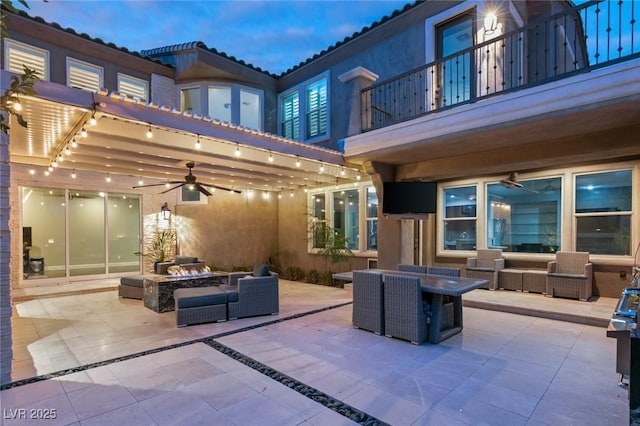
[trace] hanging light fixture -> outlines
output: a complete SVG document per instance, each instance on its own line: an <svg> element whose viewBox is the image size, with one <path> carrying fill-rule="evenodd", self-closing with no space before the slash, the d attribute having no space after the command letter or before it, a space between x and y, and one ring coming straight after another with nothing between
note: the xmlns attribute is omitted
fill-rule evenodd
<svg viewBox="0 0 640 426"><path fill-rule="evenodd" d="M239 148L239 144L237 143L236 142L236 146L235 155L236 157L240 157L242 155L241 152Z"/></svg>
<svg viewBox="0 0 640 426"><path fill-rule="evenodd" d="M76 179L77 175L76 176L76 172L74 168L71 174L71 177L72 179Z"/></svg>
<svg viewBox="0 0 640 426"><path fill-rule="evenodd" d="M22 106L16 93L13 93L11 97L11 107L12 107L14 111L18 113L22 111Z"/></svg>
<svg viewBox="0 0 640 426"><path fill-rule="evenodd" d="M171 211L168 205L168 202L164 202L161 207L161 212L160 210L161 215L164 220L169 220L171 216Z"/></svg>
<svg viewBox="0 0 640 426"><path fill-rule="evenodd" d="M274 162L274 158L271 151L269 151L269 156L268 160L271 164L272 163Z"/></svg>
<svg viewBox="0 0 640 426"><path fill-rule="evenodd" d="M299 158L300 157L296 156L296 167L299 167L297 168L301 167L301 163Z"/></svg>
<svg viewBox="0 0 640 426"><path fill-rule="evenodd" d="M153 133L151 127L151 125L148 125L148 128L146 133L146 137L149 139L153 138Z"/></svg>
<svg viewBox="0 0 640 426"><path fill-rule="evenodd" d="M66 145L65 149L64 151L67 156L71 155L71 153L72 153L69 145Z"/></svg>
<svg viewBox="0 0 640 426"><path fill-rule="evenodd" d="M342 166L340 174L342 175L340 176L345 176L345 172L346 174L344 167L345 166Z"/></svg>
<svg viewBox="0 0 640 426"><path fill-rule="evenodd" d="M324 164L321 161L319 169L320 173L323 173L325 170Z"/></svg>
<svg viewBox="0 0 640 426"><path fill-rule="evenodd" d="M138 181L138 185L143 185L144 183L143 179L142 178L141 176Z"/></svg>
<svg viewBox="0 0 640 426"><path fill-rule="evenodd" d="M73 148L77 148L78 144L75 138L76 137L74 137L71 142L71 147Z"/></svg>
<svg viewBox="0 0 640 426"><path fill-rule="evenodd" d="M109 183L111 182L111 178L109 173L107 172L105 180L108 184Z"/></svg>
<svg viewBox="0 0 640 426"><path fill-rule="evenodd" d="M95 126L97 123L97 121L95 117L95 111L94 111L91 116L88 123L91 126Z"/></svg>
<svg viewBox="0 0 640 426"><path fill-rule="evenodd" d="M84 126L83 126L81 130L80 134L82 138L86 138L88 135L88 134Z"/></svg>
<svg viewBox="0 0 640 426"><path fill-rule="evenodd" d="M195 149L199 150L201 147L200 136L201 135L197 134L197 140L195 145Z"/></svg>

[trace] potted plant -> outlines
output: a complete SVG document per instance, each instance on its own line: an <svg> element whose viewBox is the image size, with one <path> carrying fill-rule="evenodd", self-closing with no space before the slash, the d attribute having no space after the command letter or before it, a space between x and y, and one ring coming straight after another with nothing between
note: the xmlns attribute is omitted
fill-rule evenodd
<svg viewBox="0 0 640 426"><path fill-rule="evenodd" d="M153 263L155 273L157 270L157 264L159 263L168 261L175 248L177 237L176 232L172 230L164 230L160 231L157 231L152 239L145 245L145 249L143 253L138 252L137 254L144 256L149 257Z"/></svg>

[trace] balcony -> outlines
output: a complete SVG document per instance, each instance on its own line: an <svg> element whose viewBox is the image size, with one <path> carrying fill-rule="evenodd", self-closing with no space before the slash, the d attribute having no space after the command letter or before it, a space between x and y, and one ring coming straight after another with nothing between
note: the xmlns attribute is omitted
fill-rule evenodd
<svg viewBox="0 0 640 426"><path fill-rule="evenodd" d="M373 85L361 91L362 131L367 132L477 102L482 100L536 87L634 59L640 58L640 28L636 25L640 9L632 0L618 1L606 0L588 2L504 34L489 34L490 39L473 47L407 72L394 78Z"/></svg>

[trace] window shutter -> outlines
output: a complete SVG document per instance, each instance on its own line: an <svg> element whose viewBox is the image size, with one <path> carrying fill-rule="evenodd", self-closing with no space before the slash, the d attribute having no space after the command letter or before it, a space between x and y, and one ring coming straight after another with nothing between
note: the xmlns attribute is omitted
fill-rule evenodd
<svg viewBox="0 0 640 426"><path fill-rule="evenodd" d="M49 77L48 68L49 56L49 52L45 50L36 48L25 44L6 39L5 43L6 55L7 69L11 72L18 74L23 74L25 65L31 69L35 70L36 74L41 80L48 81Z"/></svg>
<svg viewBox="0 0 640 426"><path fill-rule="evenodd" d="M282 136L289 139L298 140L300 136L299 107L299 97L297 92L286 97L282 101Z"/></svg>
<svg viewBox="0 0 640 426"><path fill-rule="evenodd" d="M129 96L143 101L147 101L149 99L148 94L148 82L144 80L129 76L124 74L118 73L118 93Z"/></svg>
<svg viewBox="0 0 640 426"><path fill-rule="evenodd" d="M94 92L100 90L103 86L103 69L100 67L85 63L71 58L67 58L67 84L68 86Z"/></svg>
<svg viewBox="0 0 640 426"><path fill-rule="evenodd" d="M307 138L311 138L323 135L327 133L327 92L326 79L322 79L314 83L307 87Z"/></svg>

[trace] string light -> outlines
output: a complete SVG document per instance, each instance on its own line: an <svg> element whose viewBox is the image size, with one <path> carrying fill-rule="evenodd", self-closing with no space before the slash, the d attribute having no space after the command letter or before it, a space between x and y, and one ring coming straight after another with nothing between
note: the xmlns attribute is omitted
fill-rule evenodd
<svg viewBox="0 0 640 426"><path fill-rule="evenodd" d="M140 179L138 181L138 185L143 185L144 183L143 179L142 178L141 176Z"/></svg>
<svg viewBox="0 0 640 426"><path fill-rule="evenodd" d="M65 149L65 153L67 156L71 155L71 150L69 146L70 145L66 145Z"/></svg>
<svg viewBox="0 0 640 426"><path fill-rule="evenodd" d="M74 168L71 174L71 178L76 179L77 175L76 176L76 172Z"/></svg>
<svg viewBox="0 0 640 426"><path fill-rule="evenodd" d="M239 144L236 144L235 156L238 157L240 157L242 155L239 148Z"/></svg>
<svg viewBox="0 0 640 426"><path fill-rule="evenodd" d="M35 175L35 171L34 169L30 169L29 172L29 173L31 176Z"/></svg>
<svg viewBox="0 0 640 426"><path fill-rule="evenodd" d="M297 168L301 167L301 163L299 159L300 158L296 156L296 167L299 167Z"/></svg>
<svg viewBox="0 0 640 426"><path fill-rule="evenodd" d="M108 184L109 183L111 182L111 178L108 172L107 172L105 180Z"/></svg>
<svg viewBox="0 0 640 426"><path fill-rule="evenodd" d="M90 119L88 123L89 123L90 126L95 126L97 123L97 121L95 117L95 112L93 112Z"/></svg>
<svg viewBox="0 0 640 426"><path fill-rule="evenodd" d="M146 133L146 137L149 139L151 139L153 137L153 133L150 125L149 124L148 129Z"/></svg>
<svg viewBox="0 0 640 426"><path fill-rule="evenodd" d="M45 170L44 174L45 176L49 176L50 174L49 170Z"/></svg>
<svg viewBox="0 0 640 426"><path fill-rule="evenodd" d="M86 138L88 135L88 134L84 126L83 126L81 130L80 134L82 138Z"/></svg>
<svg viewBox="0 0 640 426"><path fill-rule="evenodd" d="M11 97L13 97L16 99L12 101L12 107L15 112L21 112L22 110L22 106L16 94L15 94Z"/></svg>
<svg viewBox="0 0 640 426"><path fill-rule="evenodd" d="M49 165L47 170L48 172L52 172L54 169L52 165Z"/></svg>
<svg viewBox="0 0 640 426"><path fill-rule="evenodd" d="M272 163L274 162L274 159L271 151L269 151L269 156L268 161Z"/></svg>
<svg viewBox="0 0 640 426"><path fill-rule="evenodd" d="M346 172L345 173L344 165L341 169L341 175L344 176Z"/></svg>
<svg viewBox="0 0 640 426"><path fill-rule="evenodd" d="M195 146L195 147L198 151L201 147L200 136L198 133L197 138L197 140Z"/></svg>
<svg viewBox="0 0 640 426"><path fill-rule="evenodd" d="M324 164L321 161L320 165L320 169L319 167L320 173L323 173L325 170Z"/></svg>
<svg viewBox="0 0 640 426"><path fill-rule="evenodd" d="M75 138L73 138L71 143L71 147L73 148L77 148L78 144Z"/></svg>

